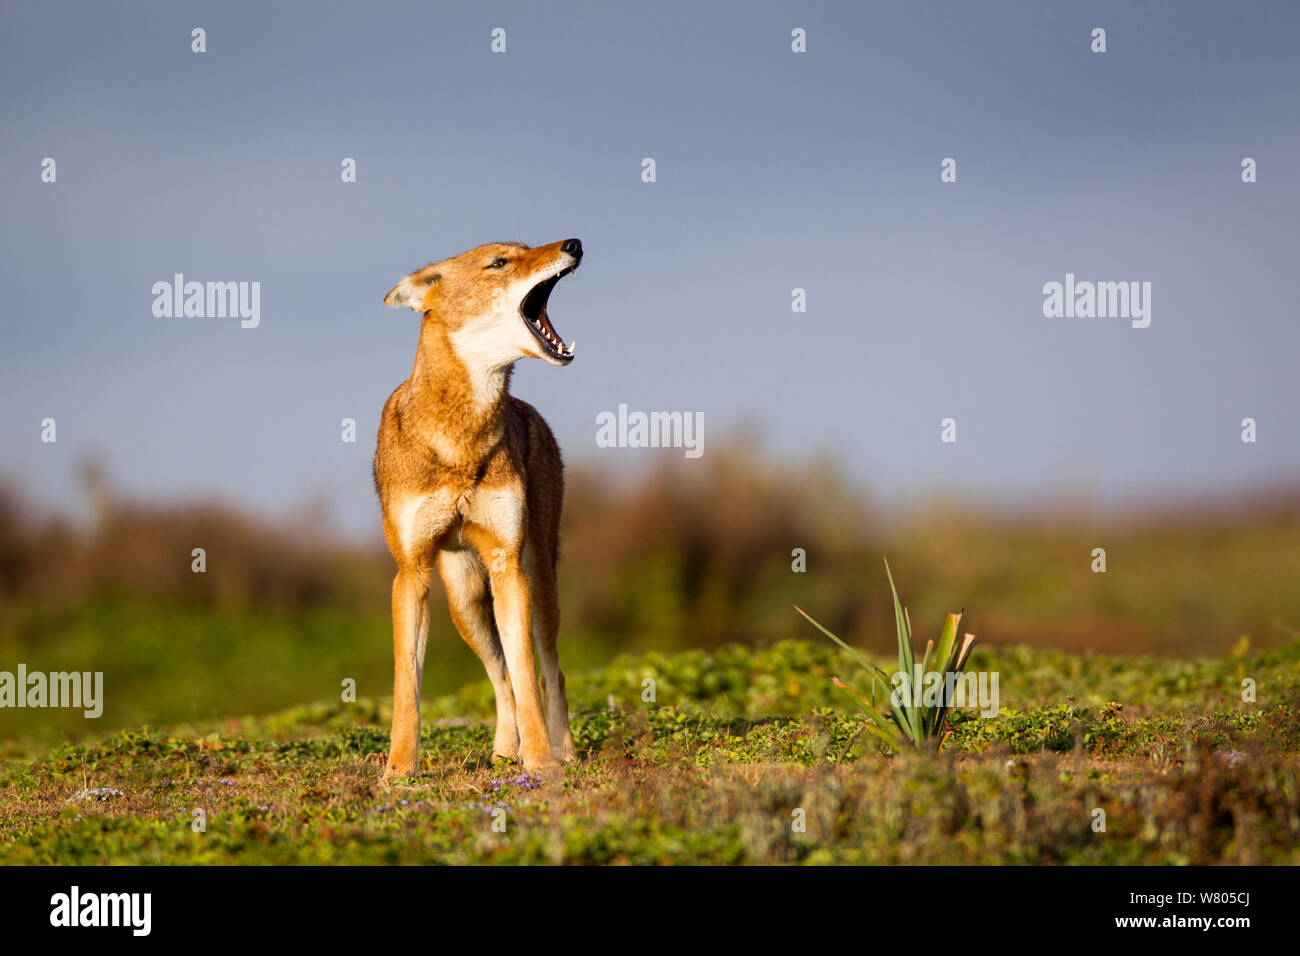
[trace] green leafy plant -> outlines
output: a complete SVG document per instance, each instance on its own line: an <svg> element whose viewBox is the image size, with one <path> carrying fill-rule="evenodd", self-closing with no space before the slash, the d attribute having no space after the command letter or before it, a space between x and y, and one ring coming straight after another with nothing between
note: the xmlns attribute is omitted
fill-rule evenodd
<svg viewBox="0 0 1300 956"><path fill-rule="evenodd" d="M848 694L863 711L867 719L866 728L884 743L900 752L907 744L919 751L936 752L947 738L946 723L951 704L942 694L936 704L923 703L921 689L915 682L917 658L908 611L901 604L887 560L885 566L893 598L897 635L899 672L907 677L894 689L889 675L866 660L846 643L796 605L795 610L850 654L865 670L870 680L869 700L837 677L832 677L833 683ZM921 662L920 673L960 674L977 642L973 635L967 634L958 642L957 633L962 614L948 614L937 644L932 640L928 640ZM880 699L888 703L888 710L880 710Z"/></svg>

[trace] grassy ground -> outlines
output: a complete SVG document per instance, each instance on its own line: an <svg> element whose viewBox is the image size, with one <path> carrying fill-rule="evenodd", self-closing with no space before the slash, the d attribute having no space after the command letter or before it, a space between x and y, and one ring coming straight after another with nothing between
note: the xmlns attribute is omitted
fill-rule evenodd
<svg viewBox="0 0 1300 956"><path fill-rule="evenodd" d="M130 732L24 754L11 742L0 776L0 863L1083 863L1300 863L1300 641L1266 652L1187 660L1067 655L1049 650L976 650L971 669L999 672L1002 712L992 719L961 711L944 752L936 758L881 754L830 687L830 675L853 677L852 664L822 644L786 641L763 651L733 646L716 651L630 657L570 678L573 729L584 758L559 781L541 782L515 765L491 763L491 697L485 681L427 703L420 776L387 788L378 780L387 743L387 707L379 701L325 703L267 716ZM1245 678L1255 681L1257 702L1240 700ZM642 700L652 678L655 701Z"/></svg>

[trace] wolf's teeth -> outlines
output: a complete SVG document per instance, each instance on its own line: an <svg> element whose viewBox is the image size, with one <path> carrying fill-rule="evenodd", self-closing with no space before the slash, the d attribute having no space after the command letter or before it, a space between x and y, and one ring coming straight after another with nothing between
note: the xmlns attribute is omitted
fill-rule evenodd
<svg viewBox="0 0 1300 956"><path fill-rule="evenodd" d="M570 343L567 350L570 355L574 354L576 350L576 339Z"/></svg>

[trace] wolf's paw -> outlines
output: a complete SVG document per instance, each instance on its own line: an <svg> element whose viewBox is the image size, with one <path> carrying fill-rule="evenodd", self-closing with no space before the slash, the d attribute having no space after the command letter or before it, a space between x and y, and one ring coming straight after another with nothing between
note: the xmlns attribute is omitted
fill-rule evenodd
<svg viewBox="0 0 1300 956"><path fill-rule="evenodd" d="M519 735L512 725L507 729L498 726L494 738L492 756L493 760L515 761L519 760L520 746Z"/></svg>
<svg viewBox="0 0 1300 956"><path fill-rule="evenodd" d="M416 775L416 762L414 757L406 758L390 758L386 764L382 779L384 783L389 783L396 779L411 777Z"/></svg>
<svg viewBox="0 0 1300 956"><path fill-rule="evenodd" d="M523 751L522 760L525 770L543 777L545 779L552 779L563 774L562 767L553 750L548 746L531 751Z"/></svg>
<svg viewBox="0 0 1300 956"><path fill-rule="evenodd" d="M551 762L535 767L528 769L531 774L543 782L552 784L562 782L564 777L564 765L555 760Z"/></svg>

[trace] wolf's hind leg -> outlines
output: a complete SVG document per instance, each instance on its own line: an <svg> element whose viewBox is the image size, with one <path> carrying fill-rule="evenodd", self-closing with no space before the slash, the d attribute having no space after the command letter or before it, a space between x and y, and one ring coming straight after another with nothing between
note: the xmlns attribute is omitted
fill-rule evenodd
<svg viewBox="0 0 1300 956"><path fill-rule="evenodd" d="M452 620L464 640L481 660L494 689L497 717L493 751L493 758L517 759L519 752L519 738L516 724L515 701L507 670L505 657L492 614L492 602L488 587L488 575L478 555L472 550L440 551L438 558L439 572L444 584Z"/></svg>
<svg viewBox="0 0 1300 956"><path fill-rule="evenodd" d="M538 561L543 570L537 572L532 582L533 632L540 659L541 684L545 698L547 730L553 752L558 758L567 763L577 759L570 728L565 678L560 666L558 647L559 613L558 591L554 571L546 568L545 561Z"/></svg>

